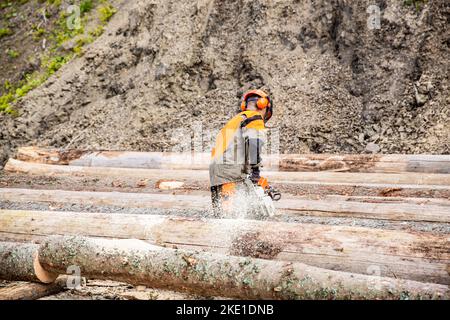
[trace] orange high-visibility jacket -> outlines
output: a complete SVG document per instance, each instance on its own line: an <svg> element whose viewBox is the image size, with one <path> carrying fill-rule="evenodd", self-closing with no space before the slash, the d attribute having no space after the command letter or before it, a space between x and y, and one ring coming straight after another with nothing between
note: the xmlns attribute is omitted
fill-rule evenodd
<svg viewBox="0 0 450 320"><path fill-rule="evenodd" d="M235 182L242 181L250 175L255 179L259 178L259 168L261 165L261 149L265 140L265 124L260 114L256 111L243 111L231 119L221 130L217 136L215 146L212 151L212 156L211 163L209 167L211 186L216 186L231 182Z"/></svg>

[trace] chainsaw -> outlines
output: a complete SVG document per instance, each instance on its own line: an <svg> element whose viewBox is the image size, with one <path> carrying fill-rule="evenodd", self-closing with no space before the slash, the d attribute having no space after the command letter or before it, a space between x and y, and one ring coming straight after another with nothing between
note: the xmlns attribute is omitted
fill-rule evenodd
<svg viewBox="0 0 450 320"><path fill-rule="evenodd" d="M247 183L247 185L251 191L251 195L252 201L252 205L255 216L260 218L271 217L275 216L276 210L274 205L274 201L279 201L281 198L281 193L274 188L268 184L267 179L263 178L260 178L257 184L251 182Z"/></svg>

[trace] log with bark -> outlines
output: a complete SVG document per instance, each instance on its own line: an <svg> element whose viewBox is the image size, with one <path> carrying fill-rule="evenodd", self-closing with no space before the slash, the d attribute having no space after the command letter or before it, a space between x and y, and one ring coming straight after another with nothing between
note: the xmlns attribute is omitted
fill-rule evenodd
<svg viewBox="0 0 450 320"><path fill-rule="evenodd" d="M46 283L52 283L57 278L58 274L47 272L40 264L38 258L38 245L34 244L24 244L18 247L16 243L0 242L0 279L6 280L35 281Z"/></svg>
<svg viewBox="0 0 450 320"><path fill-rule="evenodd" d="M0 300L36 300L45 297L53 295L61 292L65 290L67 281L67 276L59 276L53 283L45 284L41 283L25 282L13 283L7 286L0 289Z"/></svg>
<svg viewBox="0 0 450 320"><path fill-rule="evenodd" d="M321 172L286 172L268 171L263 173L272 183L288 183L318 185L316 184L327 185L370 186L376 185L385 187L390 186L404 187L411 188L415 186L428 186L428 188L450 190L450 174L442 174L409 173L397 174L373 173ZM138 169L103 167L93 167L50 165L26 162L14 159L9 159L4 168L5 171L10 172L23 173L37 175L63 176L122 177L145 179L157 181L162 179L182 181L183 182L209 182L209 174L207 170L173 170L151 169Z"/></svg>
<svg viewBox="0 0 450 320"><path fill-rule="evenodd" d="M402 199L395 201L395 199L344 197L323 197L317 200L297 197L285 197L274 204L280 216L285 214L334 217L343 217L390 220L395 221L417 221L450 223L450 201L445 199ZM50 190L14 189L2 188L0 192L0 201L29 202L57 204L79 204L99 206L105 205L132 208L149 208L172 209L210 210L211 202L209 193L198 193L194 195L178 194L144 193L97 192Z"/></svg>
<svg viewBox="0 0 450 320"><path fill-rule="evenodd" d="M182 291L207 296L219 296L249 299L450 299L449 286L376 276L371 276L328 270L297 263L237 257L211 253L170 249L154 246L139 240L112 240L93 238L52 236L45 239L38 249L39 264L53 274L64 274L69 267L76 266L81 270L80 276L92 279L99 279L119 281L135 285L143 285L156 288ZM28 250L29 244L7 243L0 243L0 255L4 254L4 250L13 247L16 252L23 252L16 264L26 263L33 258L33 253ZM14 265L8 265L2 269L8 271L8 277L18 281L30 280L26 274L18 273ZM33 281L40 281L36 275Z"/></svg>
<svg viewBox="0 0 450 320"><path fill-rule="evenodd" d="M264 167L284 171L335 171L358 172L389 172L393 173L410 172L441 173L450 173L450 155L361 155L357 154L349 155L314 154L281 154L279 155L265 155L263 163ZM46 149L35 147L24 147L18 149L17 156L19 160L38 163L83 166L135 168L160 169L208 169L210 158L210 153L172 153L150 152L96 151L67 149Z"/></svg>
<svg viewBox="0 0 450 320"><path fill-rule="evenodd" d="M157 247L138 240L111 240L75 237L57 237L49 237L39 248L39 261L48 271L62 273L71 265L79 266L84 277L99 279L113 279L137 285L145 285L157 288L185 291L206 296L224 296L249 299L400 299L404 298L419 299L450 299L450 292L448 286L382 277L359 275L327 270L296 263L245 258Z"/></svg>
<svg viewBox="0 0 450 320"><path fill-rule="evenodd" d="M32 241L41 242L47 235L78 235L108 238L136 238L163 246L200 250L243 256L290 261L298 261L323 268L365 274L376 271L383 276L402 278L420 281L450 284L449 266L450 262L450 236L425 233L376 229L370 228L261 221L255 221L243 219L218 219L182 218L148 215L85 213L26 211L12 211L2 210L0 214L0 241Z"/></svg>

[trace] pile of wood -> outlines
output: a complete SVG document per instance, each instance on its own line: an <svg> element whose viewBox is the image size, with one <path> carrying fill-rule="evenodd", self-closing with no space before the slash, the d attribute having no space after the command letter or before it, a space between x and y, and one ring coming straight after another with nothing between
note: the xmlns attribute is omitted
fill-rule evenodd
<svg viewBox="0 0 450 320"><path fill-rule="evenodd" d="M284 197L277 205L278 215L269 221L258 221L247 219L216 219L209 215L210 199L208 189L208 155L66 150L50 150L31 147L19 149L16 159L10 159L4 168L7 185L0 189L0 264L0 279L19 281L53 283L49 285L25 283L30 287L28 298L36 298L63 289L61 278L70 266L80 267L83 278L107 279L157 288L189 292L205 296L225 296L241 298L310 299L450 299L450 156L404 155L285 155L266 157L268 171L263 173L272 183L284 191ZM120 208L131 211L151 208L159 210L159 214L112 213L103 208ZM0 289L0 299L20 298L19 289ZM89 206L99 210L95 212L76 212L67 210L67 206ZM194 210L196 214L175 216L172 210ZM413 225L433 225L430 231L414 231ZM14 182L30 177L30 186ZM398 225L402 228L382 228L383 223ZM353 225L360 220L369 224L363 227ZM5 209L9 203L24 209ZM305 218L314 219L308 223L297 221ZM349 222L337 225L336 219ZM43 185L33 180L50 182ZM368 221L378 225L374 228Z"/></svg>

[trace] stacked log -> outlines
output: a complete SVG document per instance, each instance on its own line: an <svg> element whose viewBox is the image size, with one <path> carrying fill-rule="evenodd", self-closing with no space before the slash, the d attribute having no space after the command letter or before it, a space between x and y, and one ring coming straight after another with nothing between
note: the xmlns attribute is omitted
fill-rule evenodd
<svg viewBox="0 0 450 320"><path fill-rule="evenodd" d="M76 237L56 237L47 238L38 249L39 263L51 273L64 273L67 268L74 265L80 267L83 277L99 279L112 279L138 285L144 285L164 289L168 288L208 296L223 296L246 299L432 299L448 299L450 295L449 286L388 278L360 275L322 269L303 264L228 256L218 254L169 249L154 246L138 240L112 240ZM10 268L10 278L17 276L15 268ZM17 252L27 245L15 244ZM5 247L12 246L3 244L0 248L0 255Z"/></svg>
<svg viewBox="0 0 450 320"><path fill-rule="evenodd" d="M92 213L0 210L0 271L0 279L32 282L9 286L0 290L0 299L31 299L62 290L59 274L64 274L69 266L80 266L83 276L93 279L106 279L209 296L223 296L252 299L450 299L450 237L443 231L450 222L450 155L266 155L264 174L270 182L297 196L284 197L277 205L279 215L268 221L186 218L168 216ZM73 204L130 208L155 208L162 211L187 208L202 211L210 210L210 197L201 191L185 194L195 188L207 191L209 154L185 154L28 148L19 148L16 159L10 159L5 167L6 172L41 176L40 180L57 177L59 182L90 180L118 189L111 179L121 181L138 193L125 193L49 190L0 189L0 202L30 202L50 205ZM423 222L441 223L438 235L425 232L396 231L361 227L277 222L278 218L289 219L297 214L324 217L364 218L391 221L413 221L423 226ZM314 198L297 195L318 195Z"/></svg>
<svg viewBox="0 0 450 320"><path fill-rule="evenodd" d="M450 237L425 233L344 226L335 226L238 219L207 219L149 215L55 212L31 211L5 211L0 211L0 241L30 241L41 242L49 235L80 235L94 237L127 239L134 238L144 240L157 245L195 250L205 250L218 253L288 261L296 261L323 268L366 274L375 268L379 275L429 282L450 284L448 269L450 262Z"/></svg>
<svg viewBox="0 0 450 320"><path fill-rule="evenodd" d="M363 172L370 173L378 172L387 173L420 172L425 173L450 173L450 155L381 155L357 154L343 155L321 154L280 154L278 155L265 155L263 164L265 168L276 169L282 171L313 171ZM16 156L18 160L46 164L99 167L139 168L154 169L191 169L204 170L208 168L210 157L210 153L178 153L114 151L70 150L49 149L34 147L24 147L19 149Z"/></svg>
<svg viewBox="0 0 450 320"><path fill-rule="evenodd" d="M346 197L326 197L318 199L311 199L303 197L284 197L274 205L278 209L277 216L292 215L299 215L377 219L395 221L417 221L450 223L450 201L446 199L394 199ZM0 201L29 202L52 204L80 204L98 206L104 205L131 208L186 209L207 211L211 209L210 195L205 193L190 194L160 193L98 192L54 190L38 190L10 188L2 188L0 192Z"/></svg>
<svg viewBox="0 0 450 320"><path fill-rule="evenodd" d="M405 174L371 173L323 172L289 172L269 171L264 173L269 180L275 183L296 183L325 184L356 185L366 184L387 185L397 184L398 185L430 185L435 188L440 186L446 189L450 188L450 175L446 174L434 174L411 173ZM207 170L188 170L154 169L118 168L110 167L95 167L52 165L27 162L14 159L9 159L4 168L5 171L39 175L51 175L74 176L78 175L89 176L144 178L152 180L167 179L171 179L183 181L198 181L209 182L209 174Z"/></svg>

